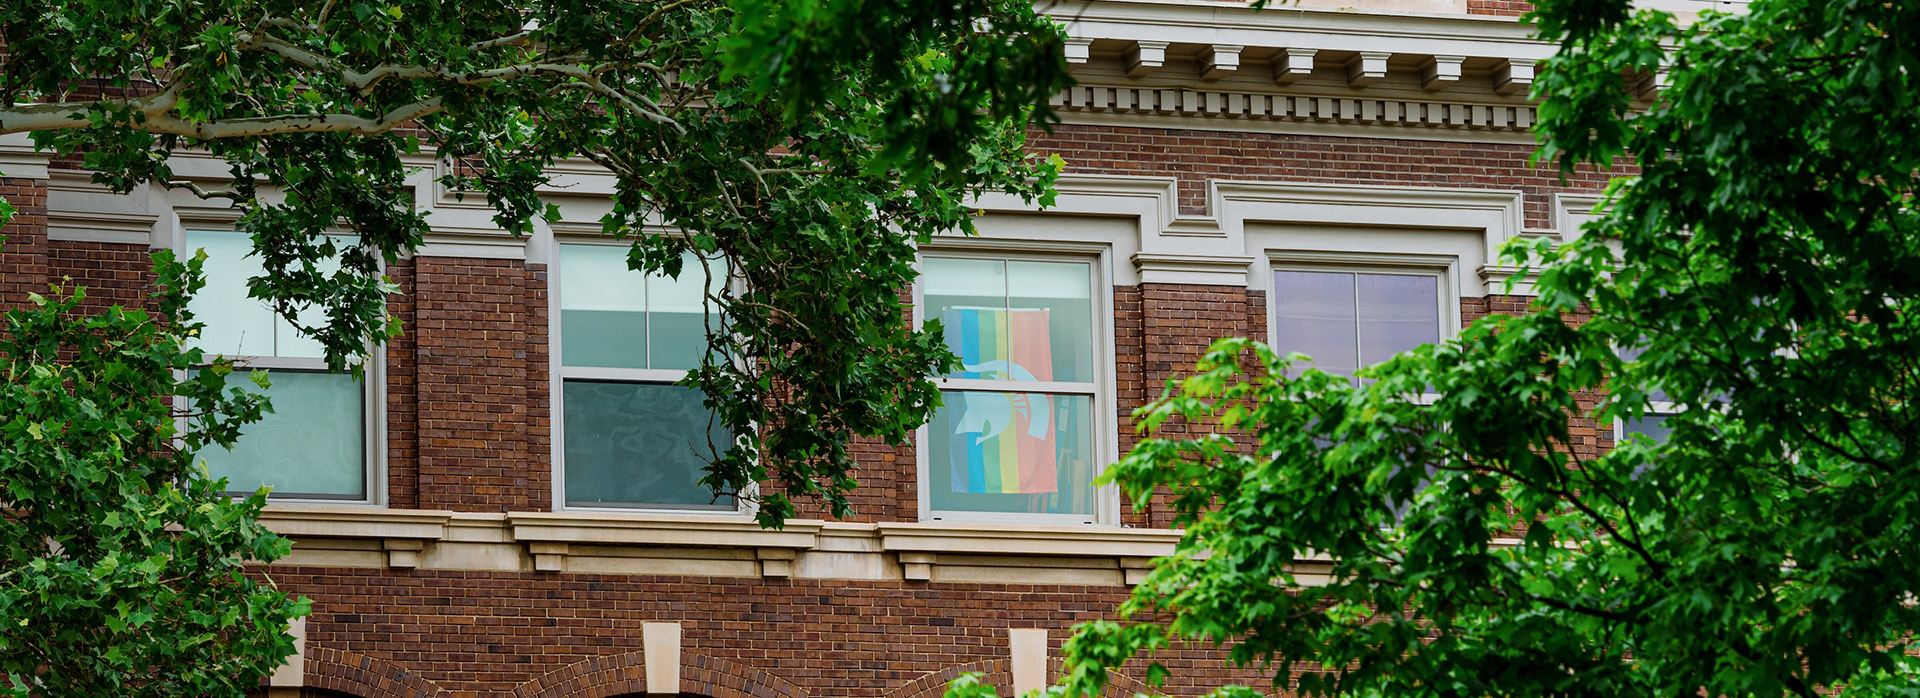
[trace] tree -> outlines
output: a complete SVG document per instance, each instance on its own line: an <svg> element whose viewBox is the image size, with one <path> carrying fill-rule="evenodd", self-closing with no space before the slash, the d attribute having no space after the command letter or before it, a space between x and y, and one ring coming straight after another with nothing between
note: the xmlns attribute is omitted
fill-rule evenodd
<svg viewBox="0 0 1920 698"><path fill-rule="evenodd" d="M1920 592L1920 413L1920 216L1914 209L1920 161L1920 4L1873 0L1756 0L1743 15L1708 14L1689 26L1621 0L1538 0L1532 19L1560 48L1536 84L1543 158L1567 168L1628 162L1638 170L1611 183L1601 216L1577 240L1509 249L1539 273L1528 313L1480 320L1453 339L1405 354L1364 372L1359 386L1244 338L1217 342L1177 390L1136 413L1143 428L1164 433L1142 441L1110 474L1134 500L1168 496L1185 537L1122 605L1123 621L1086 624L1067 644L1066 694L1097 691L1111 666L1179 639L1231 644L1231 660L1273 670L1275 688L1314 694L1421 696L1618 696L1912 695ZM1652 401L1672 402L1663 441L1634 435L1598 456L1576 457L1569 419L1608 424L1653 419ZM1634 109L1627 83L1663 71L1668 81L1650 107ZM1331 561L1325 584L1305 587L1291 573L1308 556Z"/></svg>
<svg viewBox="0 0 1920 698"><path fill-rule="evenodd" d="M259 420L267 404L259 395L226 386L229 362L212 361L184 342L199 326L186 310L186 298L203 284L199 259L178 263L169 251L154 255L159 283L151 297L154 313L116 306L86 317L79 312L85 289L32 295L30 306L6 312L0 347L6 380L0 391L0 493L7 505L0 528L0 666L8 680L0 692L10 696L238 696L294 652L288 620L307 614L308 600L291 598L247 574L245 564L270 562L287 554L292 546L257 523L265 492L237 500L224 494L226 480L212 481L193 454L204 445L230 446L243 426ZM265 388L264 372L252 377Z"/></svg>
<svg viewBox="0 0 1920 698"><path fill-rule="evenodd" d="M820 496L841 517L856 479L848 445L856 435L900 444L929 414L939 395L930 379L954 364L936 329L912 330L897 293L913 279L913 246L937 232L973 230L967 198L986 189L1045 201L1058 165L1023 154L1025 128L1067 80L1059 30L1023 0L563 0L558 2L402 0L255 1L251 0L38 0L0 5L0 134L29 132L40 147L81 156L97 180L121 191L148 181L235 203L267 269L249 290L290 319L306 308L323 308L326 322L299 328L322 341L335 368L395 331L378 268L419 244L428 227L402 189L404 155L424 151L457 165L442 182L459 190L483 190L502 227L520 235L549 210L534 193L555 161L577 155L606 167L618 181L604 233L633 239L630 267L678 276L685 252L723 262L741 282L710 294L725 323L709 330L710 357L689 378L740 440L715 450L706 482L721 494L741 494L770 477L781 486L760 496L759 520L774 526L793 514L793 497ZM174 176L167 157L186 148L203 150L232 163L231 186L212 190ZM359 235L345 250L323 233L337 225ZM322 272L325 259L339 259L338 272Z"/></svg>

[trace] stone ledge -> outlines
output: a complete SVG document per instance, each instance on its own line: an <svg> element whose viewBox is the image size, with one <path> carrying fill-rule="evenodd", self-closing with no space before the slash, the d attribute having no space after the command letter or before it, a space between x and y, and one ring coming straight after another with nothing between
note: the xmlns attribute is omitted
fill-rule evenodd
<svg viewBox="0 0 1920 698"><path fill-rule="evenodd" d="M295 553L281 564L294 565L563 573L695 575L699 576L997 583L1010 579L1047 583L1115 586L1138 582L1154 558L1171 552L1180 535L1178 531L1084 526L959 525L947 523L855 523L795 520L781 530L762 530L752 519L736 516L563 512L464 513L360 507L274 504L262 514L267 528L295 540Z"/></svg>

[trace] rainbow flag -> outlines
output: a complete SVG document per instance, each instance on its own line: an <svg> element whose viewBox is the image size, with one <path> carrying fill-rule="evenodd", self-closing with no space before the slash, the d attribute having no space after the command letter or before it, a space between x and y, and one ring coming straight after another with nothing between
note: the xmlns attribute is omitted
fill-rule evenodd
<svg viewBox="0 0 1920 698"><path fill-rule="evenodd" d="M959 400L956 428L949 442L951 491L963 493L1051 493L1057 491L1055 431L1052 427L1052 398L1046 394L969 391L949 394ZM1024 381L1051 381L1049 310L974 307L948 307L942 317L949 348L961 357L962 370L951 377Z"/></svg>

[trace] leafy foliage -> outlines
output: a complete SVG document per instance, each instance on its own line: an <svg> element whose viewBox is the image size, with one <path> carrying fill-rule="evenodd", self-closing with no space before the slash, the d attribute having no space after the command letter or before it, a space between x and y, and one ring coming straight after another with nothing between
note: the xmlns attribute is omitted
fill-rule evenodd
<svg viewBox="0 0 1920 698"><path fill-rule="evenodd" d="M200 350L185 347L184 338L198 327L186 310L186 297L202 285L199 259L181 264L164 251L154 256L161 285L152 296L155 313L115 306L90 317L78 313L85 289L31 296L31 307L8 311L0 345L6 380L0 392L0 477L7 514L0 521L0 665L8 680L0 693L11 696L172 696L239 695L294 652L286 623L309 609L306 599L292 599L243 574L245 563L268 562L288 554L291 544L257 524L265 493L238 500L221 493L227 483L210 479L191 453L207 445L231 445L243 425L258 420L267 406L262 397L224 386L231 363L204 364Z"/></svg>
<svg viewBox="0 0 1920 698"><path fill-rule="evenodd" d="M1529 313L1479 320L1453 340L1410 352L1366 371L1359 387L1243 338L1217 342L1178 390L1136 413L1143 429L1207 424L1219 433L1144 439L1110 474L1135 500L1168 495L1186 535L1122 606L1125 622L1088 624L1067 644L1066 694L1097 692L1108 668L1179 639L1228 643L1233 661L1272 669L1276 687L1305 694L1424 696L1615 696L1912 695L1917 678L1912 639L1920 627L1920 525L1920 414L1920 216L1914 208L1919 158L1920 4L1867 0L1756 0L1745 15L1706 15L1690 26L1619 0L1540 0L1533 18L1562 48L1540 75L1542 155L1566 167L1631 161L1639 174L1614 180L1603 213L1576 241L1515 246L1508 253L1539 270ZM1570 419L1608 423L1647 417L1653 400L1672 403L1671 436L1658 444L1637 436L1598 456L1578 452ZM1670 84L1638 112L1627 79L1666 68ZM1326 577L1311 584L1294 575L1309 564Z"/></svg>
<svg viewBox="0 0 1920 698"><path fill-rule="evenodd" d="M0 133L28 131L40 146L81 156L99 180L120 189L153 181L235 203L268 271L249 286L289 318L305 307L324 308L326 323L301 328L323 342L334 367L395 331L377 267L420 245L429 225L408 194L406 157L425 152L452 165L439 182L454 191L482 191L505 229L521 235L553 212L536 194L558 160L585 157L615 173L616 190L603 232L632 240L631 267L678 276L685 252L724 262L737 281L708 299L727 321L709 330L710 358L689 377L742 440L713 463L706 481L724 495L772 478L783 486L761 499L761 522L775 526L793 513L793 497L820 496L841 516L855 480L847 445L857 435L898 443L927 417L938 395L930 380L954 361L934 332L912 330L897 292L913 279L913 246L938 232L972 232L968 196L991 189L1046 202L1058 164L1022 153L1027 123L1051 118L1044 101L1067 82L1059 30L1023 0L665 0L443 1L40 0L0 5ZM230 186L210 190L172 171L172 154L201 150L232 163ZM324 233L338 225L358 234L358 244L342 250ZM338 257L338 272L323 272L322 260Z"/></svg>

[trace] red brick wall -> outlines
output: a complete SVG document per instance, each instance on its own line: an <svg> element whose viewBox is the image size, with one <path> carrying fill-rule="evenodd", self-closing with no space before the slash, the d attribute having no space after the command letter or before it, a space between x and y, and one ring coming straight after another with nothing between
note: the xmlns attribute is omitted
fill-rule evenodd
<svg viewBox="0 0 1920 698"><path fill-rule="evenodd" d="M6 237L0 244L0 311L21 306L27 303L27 292L45 292L49 262L46 242L47 220L46 216L47 192L44 181L13 178L0 178L0 198L10 203L16 210L11 222L0 228L0 236Z"/></svg>
<svg viewBox="0 0 1920 698"><path fill-rule="evenodd" d="M386 371L388 505L400 509L419 509L418 350L418 321L414 259L405 259L387 267L387 276L399 287L399 291L388 298L388 313L401 322L402 334L389 340L385 351Z"/></svg>
<svg viewBox="0 0 1920 698"><path fill-rule="evenodd" d="M462 511L540 511L549 509L550 492L545 341L546 307L544 270L530 270L519 261L422 257L414 259L414 389L417 396L417 503L420 508Z"/></svg>
<svg viewBox="0 0 1920 698"><path fill-rule="evenodd" d="M715 658L758 670L819 696L881 697L898 691L931 671L1007 658L1006 628L1049 628L1054 657L1073 623L1110 617L1125 593L1121 588L1018 584L971 584L420 571L275 567L269 571L281 589L313 596L315 604L307 626L308 647L369 657L417 676L458 695L500 695L584 659L640 651L639 624L647 620L680 622L683 653ZM1261 682L1260 674L1228 671L1218 656L1182 647L1155 657L1176 670L1169 692L1190 696L1225 682Z"/></svg>
<svg viewBox="0 0 1920 698"><path fill-rule="evenodd" d="M1533 9L1532 3L1527 0L1467 0L1468 14L1507 16L1517 17Z"/></svg>
<svg viewBox="0 0 1920 698"><path fill-rule="evenodd" d="M1079 125L1058 125L1052 134L1030 133L1030 150L1041 153L1058 153L1067 160L1067 173L1167 176L1177 177L1181 213L1205 213L1206 182L1211 179L1332 182L1336 183L1520 190L1525 193L1525 225L1536 228L1551 225L1548 194L1566 191L1597 192L1609 175L1584 169L1563 186L1551 166L1529 167L1526 161L1535 148L1531 145L1453 142Z"/></svg>
<svg viewBox="0 0 1920 698"><path fill-rule="evenodd" d="M139 307L146 305L145 295L155 281L150 250L145 246L93 242L51 241L47 244L49 281L68 287L83 286L87 288L87 297L82 306L84 312L98 312L112 306Z"/></svg>

